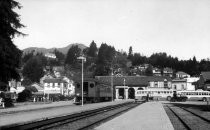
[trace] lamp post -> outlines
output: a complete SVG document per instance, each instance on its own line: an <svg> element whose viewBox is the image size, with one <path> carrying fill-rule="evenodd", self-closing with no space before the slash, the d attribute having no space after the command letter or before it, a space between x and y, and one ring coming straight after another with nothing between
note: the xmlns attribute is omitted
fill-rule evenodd
<svg viewBox="0 0 210 130"><path fill-rule="evenodd" d="M124 99L126 99L126 95L125 88L125 77L124 79Z"/></svg>
<svg viewBox="0 0 210 130"><path fill-rule="evenodd" d="M113 100L113 68L110 69L112 69L111 76L111 93L112 95L111 94L112 98L112 102Z"/></svg>
<svg viewBox="0 0 210 130"><path fill-rule="evenodd" d="M82 107L83 105L83 76L84 78L83 73L83 68L84 60L86 60L86 59L83 55L77 58L78 59L82 60Z"/></svg>

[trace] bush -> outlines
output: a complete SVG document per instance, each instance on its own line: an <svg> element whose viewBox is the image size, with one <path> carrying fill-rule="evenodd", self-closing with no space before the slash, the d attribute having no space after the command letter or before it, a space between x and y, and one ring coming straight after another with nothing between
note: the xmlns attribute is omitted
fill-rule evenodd
<svg viewBox="0 0 210 130"><path fill-rule="evenodd" d="M13 107L14 106L13 101L11 98L6 98L4 99L5 107Z"/></svg>
<svg viewBox="0 0 210 130"><path fill-rule="evenodd" d="M24 90L20 93L18 95L17 102L24 102L30 100L30 99L32 96L32 94L30 90L26 89Z"/></svg>

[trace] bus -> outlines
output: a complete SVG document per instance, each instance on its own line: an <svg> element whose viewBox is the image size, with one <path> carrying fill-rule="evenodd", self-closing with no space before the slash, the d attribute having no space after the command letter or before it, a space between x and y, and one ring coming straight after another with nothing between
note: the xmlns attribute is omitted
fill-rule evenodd
<svg viewBox="0 0 210 130"><path fill-rule="evenodd" d="M143 100L145 100L148 94L149 96L149 98L152 99L156 98L158 100L161 98L165 99L169 101L170 101L173 96L174 91L172 90L167 89L163 89L157 90L159 89L155 90L156 89L152 90L154 89L150 89L146 90L137 90L136 94L136 98Z"/></svg>
<svg viewBox="0 0 210 130"><path fill-rule="evenodd" d="M207 98L210 98L210 91L197 90L195 91L188 91L184 90L186 91L177 91L177 95L186 96L188 100L198 100L207 101Z"/></svg>

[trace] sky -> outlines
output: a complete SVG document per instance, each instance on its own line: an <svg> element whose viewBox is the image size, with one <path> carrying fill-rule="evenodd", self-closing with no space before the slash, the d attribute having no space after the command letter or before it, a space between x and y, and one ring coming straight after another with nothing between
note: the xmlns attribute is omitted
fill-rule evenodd
<svg viewBox="0 0 210 130"><path fill-rule="evenodd" d="M88 47L93 39L96 43L99 48L102 43L106 43L109 45L114 46L116 50L123 50L128 52L130 46L132 46L134 52L141 53L142 55L149 56L154 53L159 52L166 52L167 54L180 59L189 59L196 55L197 60L210 58L210 1L208 0L16 0L23 6L20 10L16 9L15 10L20 16L21 21L26 27L18 30L29 35L24 37L16 37L13 42L21 49L29 47L43 47L47 48L58 47L64 47L72 43L82 43Z"/></svg>

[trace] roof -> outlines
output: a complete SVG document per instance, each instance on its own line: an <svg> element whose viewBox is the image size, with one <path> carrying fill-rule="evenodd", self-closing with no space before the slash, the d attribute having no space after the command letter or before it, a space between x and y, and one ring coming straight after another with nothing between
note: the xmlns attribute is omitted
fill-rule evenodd
<svg viewBox="0 0 210 130"><path fill-rule="evenodd" d="M201 72L201 77L202 75L205 81L210 80L210 71L205 71L207 72Z"/></svg>
<svg viewBox="0 0 210 130"><path fill-rule="evenodd" d="M31 85L31 86L35 87L38 91L43 90L43 86L39 85L41 84L35 83Z"/></svg>
<svg viewBox="0 0 210 130"><path fill-rule="evenodd" d="M164 81L166 79L167 81L171 81L172 80L168 77L152 76L125 76L119 77L113 76L113 84L114 86L118 86L122 85L121 86L125 84L125 86L147 86L148 84L148 82L153 81ZM99 80L99 81L104 83L111 84L111 76L96 76L95 78Z"/></svg>
<svg viewBox="0 0 210 130"><path fill-rule="evenodd" d="M163 69L163 71L167 71L168 72L173 73L173 70L170 68L167 67Z"/></svg>
<svg viewBox="0 0 210 130"><path fill-rule="evenodd" d="M175 74L184 75L190 75L182 71L179 71Z"/></svg>
<svg viewBox="0 0 210 130"><path fill-rule="evenodd" d="M44 79L43 82L48 83L65 83L67 82L59 78L50 78L48 79Z"/></svg>
<svg viewBox="0 0 210 130"><path fill-rule="evenodd" d="M184 79L176 78L171 81L173 82L186 82L187 80L188 79Z"/></svg>

